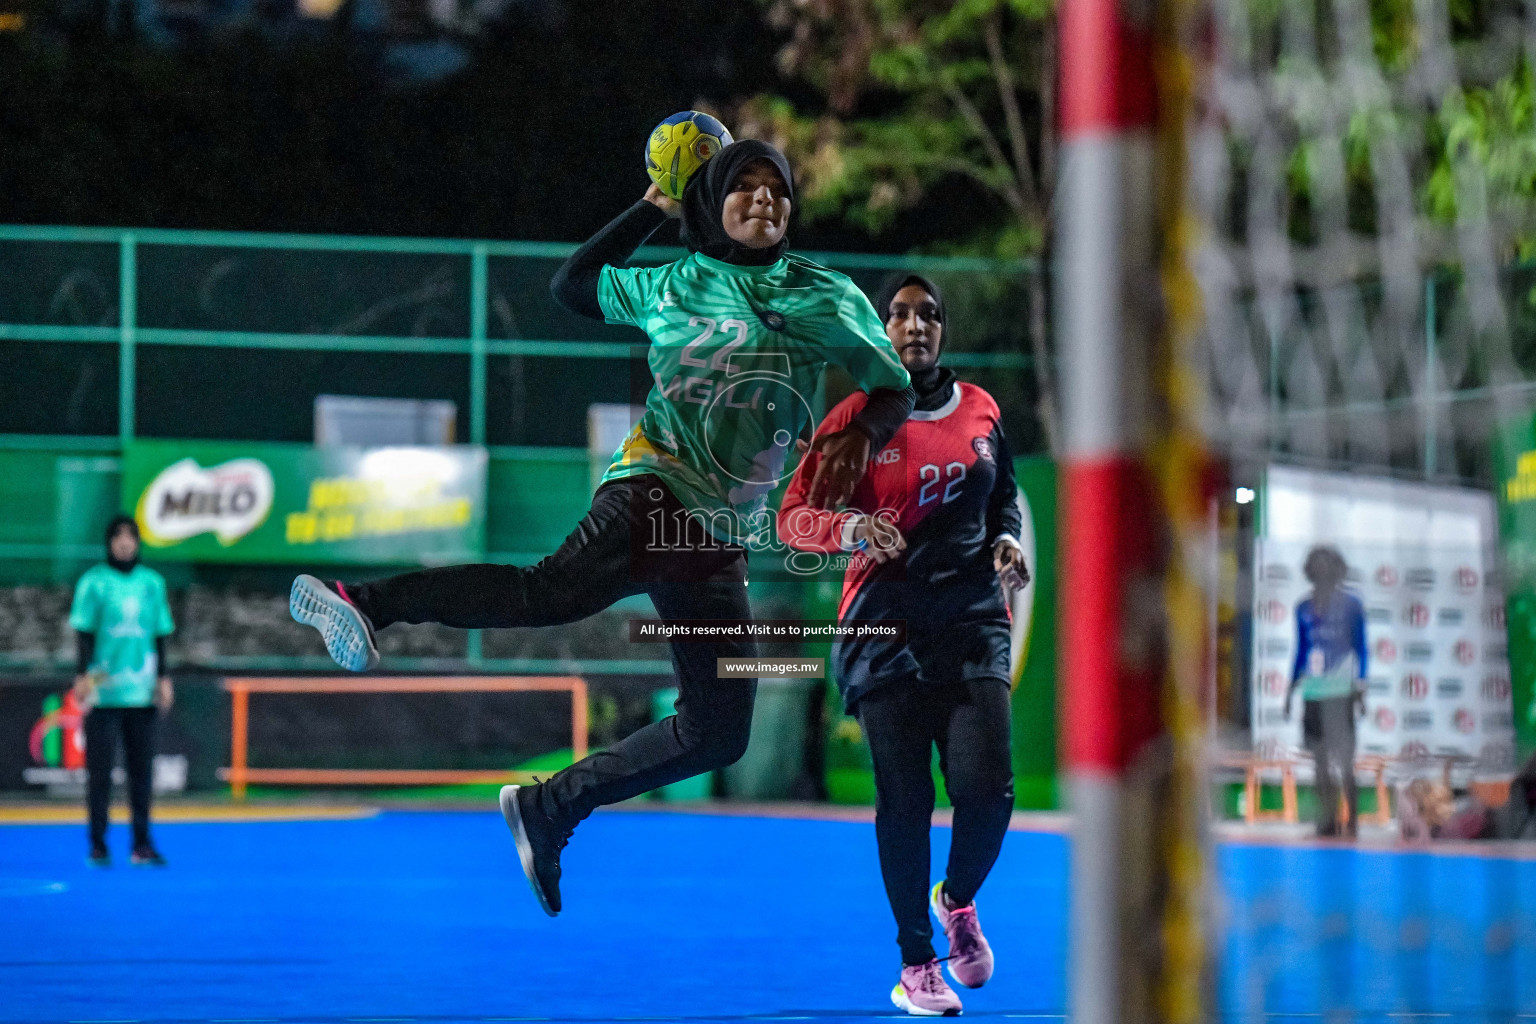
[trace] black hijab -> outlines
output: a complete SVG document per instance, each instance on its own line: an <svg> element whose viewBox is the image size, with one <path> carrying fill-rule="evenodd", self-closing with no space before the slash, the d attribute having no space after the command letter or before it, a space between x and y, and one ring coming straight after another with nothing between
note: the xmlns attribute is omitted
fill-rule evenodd
<svg viewBox="0 0 1536 1024"><path fill-rule="evenodd" d="M794 191L793 178L788 162L781 152L768 143L757 140L742 140L725 147L694 175L685 189L682 201L682 238L689 249L722 261L742 265L770 265L781 258L787 246L787 233L775 246L759 249L742 246L727 235L722 224L724 202L737 175L751 162L761 159L771 162L786 182L792 204Z"/></svg>
<svg viewBox="0 0 1536 1024"><path fill-rule="evenodd" d="M140 534L138 526L134 518L127 515L119 514L112 519L107 527L105 538L107 550L107 562L112 568L125 574L130 573L138 563L138 550L133 558L125 562L116 558L111 551L112 540L120 530L125 527L130 530L136 540L140 539Z"/></svg>
<svg viewBox="0 0 1536 1024"><path fill-rule="evenodd" d="M942 294L933 282L919 274L899 273L886 279L874 304L883 324L889 321L891 303L903 288L914 285L923 289L931 296L937 308L938 321L943 326L937 359L932 367L924 371L909 372L917 398L914 411L932 411L941 407L950 399L957 378L952 370L938 364L949 336L949 324Z"/></svg>

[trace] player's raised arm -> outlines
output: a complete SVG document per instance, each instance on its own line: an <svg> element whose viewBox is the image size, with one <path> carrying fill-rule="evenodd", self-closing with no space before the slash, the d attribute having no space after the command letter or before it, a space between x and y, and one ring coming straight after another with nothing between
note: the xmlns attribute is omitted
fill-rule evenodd
<svg viewBox="0 0 1536 1024"><path fill-rule="evenodd" d="M602 229L567 259L557 271L551 282L551 294L560 305L572 312L596 319L612 319L599 300L599 285L604 266L624 267L634 254L667 219L678 215L678 204L652 185L644 196Z"/></svg>

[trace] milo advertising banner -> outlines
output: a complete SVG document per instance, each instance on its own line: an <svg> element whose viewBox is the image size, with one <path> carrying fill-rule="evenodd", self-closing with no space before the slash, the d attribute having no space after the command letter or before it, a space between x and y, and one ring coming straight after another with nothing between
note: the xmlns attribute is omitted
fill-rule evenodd
<svg viewBox="0 0 1536 1024"><path fill-rule="evenodd" d="M1536 419L1528 414L1503 424L1495 438L1496 497L1498 504L1500 543L1505 569L1509 647L1515 725L1523 758L1536 750Z"/></svg>
<svg viewBox="0 0 1536 1024"><path fill-rule="evenodd" d="M303 563L435 564L478 559L484 552L487 454L480 446L360 448L281 444L155 440L134 442L124 452L123 501L137 519L150 558L200 561Z"/></svg>

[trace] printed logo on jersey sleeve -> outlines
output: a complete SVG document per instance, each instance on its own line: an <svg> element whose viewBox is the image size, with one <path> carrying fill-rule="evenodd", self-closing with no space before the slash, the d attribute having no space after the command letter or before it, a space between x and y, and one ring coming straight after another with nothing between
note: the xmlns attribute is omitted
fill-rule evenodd
<svg viewBox="0 0 1536 1024"><path fill-rule="evenodd" d="M988 461L993 461L994 457L989 437L979 436L972 440L972 446L978 457L983 460Z"/></svg>

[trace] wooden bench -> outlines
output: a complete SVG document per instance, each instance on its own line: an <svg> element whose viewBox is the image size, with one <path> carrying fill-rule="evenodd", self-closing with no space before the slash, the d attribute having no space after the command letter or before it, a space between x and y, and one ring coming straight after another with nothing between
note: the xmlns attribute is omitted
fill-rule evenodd
<svg viewBox="0 0 1536 1024"><path fill-rule="evenodd" d="M1294 761L1288 758L1274 759L1263 759L1241 752L1224 752L1211 759L1214 766L1243 769L1244 773L1244 819L1246 823L1276 820L1294 824L1298 819L1297 793L1295 780ZM1260 772L1279 771L1281 775L1282 805L1281 810L1260 810L1261 783Z"/></svg>
<svg viewBox="0 0 1536 1024"><path fill-rule="evenodd" d="M1263 821L1279 821L1292 825L1299 821L1295 768L1298 758L1258 758L1242 753L1226 752L1213 759L1213 763L1222 767L1241 768L1244 772L1244 790L1245 794L1244 821L1250 824ZM1364 755L1354 762L1354 771L1375 772L1376 811L1360 816L1362 822L1385 825L1392 821L1392 813L1389 790L1384 776L1392 759L1379 755ZM1278 810L1260 809L1261 773L1279 771L1281 779L1282 807ZM1347 820L1347 809L1341 794L1339 820Z"/></svg>

